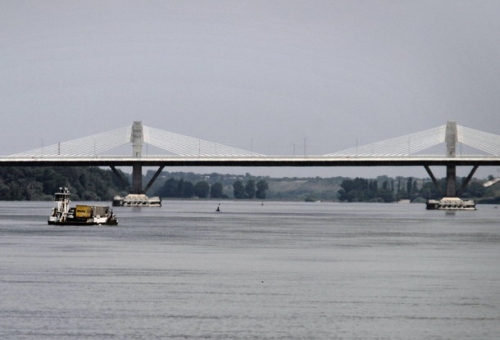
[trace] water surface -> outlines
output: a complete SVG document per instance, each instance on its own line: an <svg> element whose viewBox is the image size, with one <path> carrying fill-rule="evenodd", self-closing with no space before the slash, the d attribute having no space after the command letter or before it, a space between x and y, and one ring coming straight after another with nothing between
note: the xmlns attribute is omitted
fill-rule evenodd
<svg viewBox="0 0 500 340"><path fill-rule="evenodd" d="M114 208L120 222L118 227L49 226L46 222L52 202L0 202L0 339L344 339L497 339L500 332L500 210L493 206L478 206L478 211L449 214L441 211L427 211L421 204L363 204L248 202L221 201L221 213L215 212L218 201L165 201L162 208Z"/></svg>

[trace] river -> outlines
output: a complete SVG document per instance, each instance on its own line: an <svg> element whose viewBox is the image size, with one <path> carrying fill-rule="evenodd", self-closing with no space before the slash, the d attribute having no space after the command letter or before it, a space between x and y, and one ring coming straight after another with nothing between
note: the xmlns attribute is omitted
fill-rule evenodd
<svg viewBox="0 0 500 340"><path fill-rule="evenodd" d="M358 204L287 202L220 201L220 213L214 212L219 202L201 201L165 201L162 208L114 208L120 225L112 227L71 227L49 226L46 222L53 202L0 202L0 339L497 339L500 331L500 210L493 206L479 205L477 211L446 213L442 211L426 211L423 204Z"/></svg>

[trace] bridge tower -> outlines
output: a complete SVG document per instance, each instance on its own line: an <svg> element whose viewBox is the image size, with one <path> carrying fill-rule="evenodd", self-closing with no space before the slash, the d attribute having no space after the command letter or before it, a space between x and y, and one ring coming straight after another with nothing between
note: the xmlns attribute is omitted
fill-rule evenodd
<svg viewBox="0 0 500 340"><path fill-rule="evenodd" d="M448 121L446 127L445 136L445 140L447 151L447 157L456 157L456 144L458 140L458 135L456 122ZM447 165L446 176L446 197L457 197L456 182L456 165Z"/></svg>
<svg viewBox="0 0 500 340"><path fill-rule="evenodd" d="M160 166L143 190L142 183L142 168L140 160L142 156L142 150L145 139L143 130L143 126L141 121L134 121L131 132L130 140L132 144L133 157L137 158L137 162L134 162L132 166L132 184L130 190L130 194L142 194L148 191L162 171L165 166ZM119 177L122 183L126 183L114 166L111 166L112 171Z"/></svg>
<svg viewBox="0 0 500 340"><path fill-rule="evenodd" d="M142 122L138 121L134 121L132 128L130 141L132 142L133 153L133 157L138 158L138 159L142 157L142 149L144 141L143 127ZM132 175L132 181L131 194L142 194L142 167L139 161L133 164Z"/></svg>
<svg viewBox="0 0 500 340"><path fill-rule="evenodd" d="M476 170L478 169L478 164L474 165L466 179L462 182L461 186L457 191L456 182L456 165L446 165L446 191L443 193L437 180L431 170L429 166L424 164L424 167L434 183L437 189L443 196L450 197L458 197L466 188L466 187L472 178ZM459 139L457 126L456 122L448 121L446 127L445 134L445 138L447 157L452 158L456 157L456 145Z"/></svg>

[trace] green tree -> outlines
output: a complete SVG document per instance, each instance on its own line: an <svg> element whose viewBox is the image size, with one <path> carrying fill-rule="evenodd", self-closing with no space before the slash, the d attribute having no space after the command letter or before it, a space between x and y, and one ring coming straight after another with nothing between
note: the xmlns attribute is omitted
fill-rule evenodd
<svg viewBox="0 0 500 340"><path fill-rule="evenodd" d="M378 182L375 180L373 180L368 182L368 189L366 195L365 195L368 200L376 200L377 197L378 199Z"/></svg>
<svg viewBox="0 0 500 340"><path fill-rule="evenodd" d="M207 198L209 193L210 188L209 184L205 181L200 181L196 183L194 187L194 195L200 198Z"/></svg>
<svg viewBox="0 0 500 340"><path fill-rule="evenodd" d="M404 186L401 181L402 181L403 178L401 177L397 177L397 183L396 196L396 200L398 201L402 199L404 199L408 197L407 194L406 189L405 191Z"/></svg>
<svg viewBox="0 0 500 340"><path fill-rule="evenodd" d="M351 201L350 197L350 193L354 188L354 182L350 179L345 179L347 180L343 180L341 184L341 188L338 192L340 202L341 201Z"/></svg>
<svg viewBox="0 0 500 340"><path fill-rule="evenodd" d="M389 187L388 180L384 180L382 184L382 190L389 190Z"/></svg>
<svg viewBox="0 0 500 340"><path fill-rule="evenodd" d="M388 180L384 180L380 189L378 187L378 180L368 180L360 178L355 178L354 180L348 179L342 181L341 188L338 192L339 201L356 202L390 202L394 201L394 195L392 189L390 189Z"/></svg>
<svg viewBox="0 0 500 340"><path fill-rule="evenodd" d="M412 199L414 191L413 193L413 188L414 190L413 181L413 177L409 177L407 180L407 184L406 189L407 197L408 199Z"/></svg>
<svg viewBox="0 0 500 340"><path fill-rule="evenodd" d="M269 187L267 182L265 180L261 179L256 184L257 189L256 192L256 197L259 199L265 199L266 197L266 193Z"/></svg>
<svg viewBox="0 0 500 340"><path fill-rule="evenodd" d="M243 184L241 180L238 180L233 183L233 192L234 198L239 199L247 198L246 197L245 191L245 187Z"/></svg>
<svg viewBox="0 0 500 340"><path fill-rule="evenodd" d="M419 194L422 198L427 199L437 199L441 198L441 194L434 184L433 182L424 182L421 187L419 191ZM443 184L441 183L437 182L441 185Z"/></svg>
<svg viewBox="0 0 500 340"><path fill-rule="evenodd" d="M378 197L379 197L385 202L393 202L395 198L393 192L389 186L389 184L388 180L384 180L382 184L381 190L380 188L378 191Z"/></svg>
<svg viewBox="0 0 500 340"><path fill-rule="evenodd" d="M486 189L480 182L476 181L471 181L467 186L462 196L465 198L477 198L482 197L486 194Z"/></svg>
<svg viewBox="0 0 500 340"><path fill-rule="evenodd" d="M160 188L156 194L157 195L159 196L168 198L179 197L178 192L178 181L173 178L170 178L164 182L164 185Z"/></svg>
<svg viewBox="0 0 500 340"><path fill-rule="evenodd" d="M182 198L190 198L194 196L195 188L194 190L194 185L192 182L188 181L184 181L182 188L183 189L181 195Z"/></svg>
<svg viewBox="0 0 500 340"><path fill-rule="evenodd" d="M184 189L185 182L183 178L182 178L178 181L177 185L176 196L174 197L179 197L177 198L183 197Z"/></svg>
<svg viewBox="0 0 500 340"><path fill-rule="evenodd" d="M369 191L369 183L367 180L360 178L355 178L354 180L348 179L344 180L341 184L342 189L338 191L340 201L356 202L359 201L365 201L366 198Z"/></svg>
<svg viewBox="0 0 500 340"><path fill-rule="evenodd" d="M417 181L418 180L414 180L412 186L413 184L412 193L411 200L413 200L419 197L419 193Z"/></svg>
<svg viewBox="0 0 500 340"><path fill-rule="evenodd" d="M210 188L210 197L213 198L223 198L223 187L221 183L217 182L213 184L212 184Z"/></svg>
<svg viewBox="0 0 500 340"><path fill-rule="evenodd" d="M245 187L245 192L246 198L253 199L255 196L256 189L255 185L255 181L251 179L250 179L246 182Z"/></svg>

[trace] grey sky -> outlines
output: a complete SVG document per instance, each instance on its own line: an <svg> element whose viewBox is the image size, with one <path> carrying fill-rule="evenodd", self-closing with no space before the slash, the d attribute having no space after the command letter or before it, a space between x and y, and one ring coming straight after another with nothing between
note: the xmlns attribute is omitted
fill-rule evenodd
<svg viewBox="0 0 500 340"><path fill-rule="evenodd" d="M0 3L0 114L2 118L0 154L6 155L125 126L138 119L149 126L267 154L290 154L303 152L304 139L309 154L325 154L351 147L411 133L445 124L450 119L464 126L500 135L500 1L492 1L238 1L4 1ZM331 175L346 175L345 171L329 169ZM323 175L327 173L312 169L309 173ZM419 174L426 176L424 169L419 169ZM384 169L376 173L390 173Z"/></svg>

